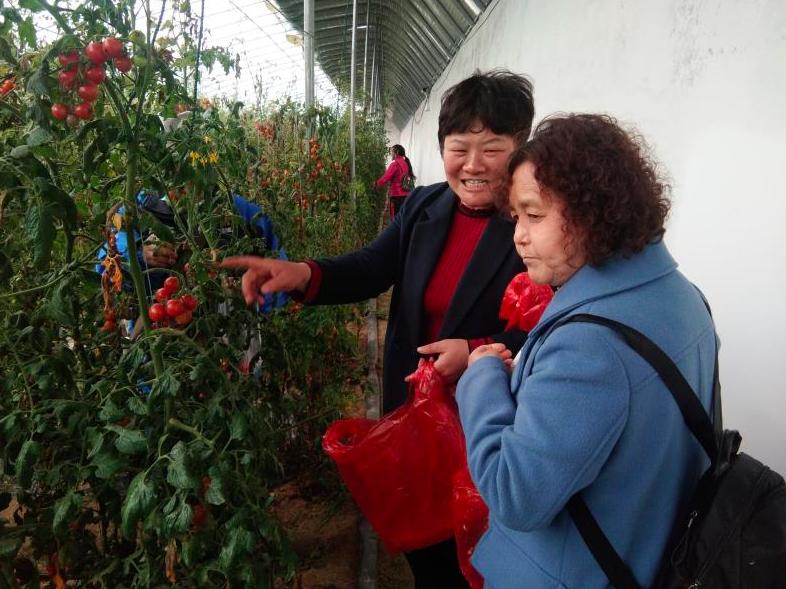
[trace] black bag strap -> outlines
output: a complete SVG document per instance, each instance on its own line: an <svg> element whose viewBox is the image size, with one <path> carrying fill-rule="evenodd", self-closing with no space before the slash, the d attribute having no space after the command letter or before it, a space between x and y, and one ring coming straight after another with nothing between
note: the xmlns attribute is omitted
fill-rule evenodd
<svg viewBox="0 0 786 589"><path fill-rule="evenodd" d="M720 387L718 375L718 351L716 342L713 390L713 412L718 421L714 426L697 396L678 368L664 351L642 333L620 322L604 317L588 314L576 314L557 322L553 329L570 322L584 322L606 326L621 335L628 345L655 369L671 393L681 412L687 426L702 446L712 462L712 468L718 464L718 439L716 430L720 425ZM588 508L580 493L575 493L567 503L567 509L585 543L615 589L641 589L633 574L613 547Z"/></svg>

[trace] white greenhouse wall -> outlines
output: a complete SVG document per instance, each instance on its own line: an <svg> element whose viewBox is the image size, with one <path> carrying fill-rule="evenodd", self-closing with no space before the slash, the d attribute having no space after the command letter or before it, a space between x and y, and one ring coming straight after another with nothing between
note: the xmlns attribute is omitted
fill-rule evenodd
<svg viewBox="0 0 786 589"><path fill-rule="evenodd" d="M444 180L437 142L437 118L441 93L477 69L504 67L527 75L534 81L537 119L556 111L608 113L641 130L672 181L673 205L666 240L682 271L703 290L711 302L722 342L721 361L725 424L743 433L743 448L786 475L786 167L786 3L782 0L585 0L498 0L484 14L414 117L400 130L390 126L391 139L404 145L422 185Z"/></svg>

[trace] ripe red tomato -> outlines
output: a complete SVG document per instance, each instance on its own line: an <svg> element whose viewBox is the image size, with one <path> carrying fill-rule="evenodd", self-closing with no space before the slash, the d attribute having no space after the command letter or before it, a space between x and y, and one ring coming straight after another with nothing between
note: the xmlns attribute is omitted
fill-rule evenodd
<svg viewBox="0 0 786 589"><path fill-rule="evenodd" d="M164 288L159 288L154 292L154 297L156 301L161 303L165 303L169 297L168 291Z"/></svg>
<svg viewBox="0 0 786 589"><path fill-rule="evenodd" d="M175 321L177 325L181 325L182 326L186 325L191 322L192 318L192 311L186 310L185 312L175 317Z"/></svg>
<svg viewBox="0 0 786 589"><path fill-rule="evenodd" d="M83 102L74 107L74 113L77 118L84 120L91 118L93 116L93 112L91 104L86 102Z"/></svg>
<svg viewBox="0 0 786 589"><path fill-rule="evenodd" d="M114 59L114 64L118 71L122 73L126 73L131 70L133 66L133 62L129 57L125 56L121 56Z"/></svg>
<svg viewBox="0 0 786 589"><path fill-rule="evenodd" d="M165 319L167 315L165 306L160 303L155 303L150 306L148 311L148 315L151 321L155 322L159 322Z"/></svg>
<svg viewBox="0 0 786 589"><path fill-rule="evenodd" d="M200 527L204 524L207 517L207 509L201 503L197 503L193 509L192 528L195 529Z"/></svg>
<svg viewBox="0 0 786 589"><path fill-rule="evenodd" d="M78 72L75 68L70 70L63 70L59 72L58 76L58 80L61 88L65 90L70 90L74 88L76 84Z"/></svg>
<svg viewBox="0 0 786 589"><path fill-rule="evenodd" d="M180 286L179 279L175 276L169 276L164 280L163 288L167 293L169 295L175 294L179 290Z"/></svg>
<svg viewBox="0 0 786 589"><path fill-rule="evenodd" d="M185 313L186 310L182 302L178 299L171 299L166 302L166 314L170 317L174 318Z"/></svg>
<svg viewBox="0 0 786 589"><path fill-rule="evenodd" d="M95 64L100 64L104 63L107 59L103 46L101 42L93 41L88 44L85 48L84 53L89 60Z"/></svg>
<svg viewBox="0 0 786 589"><path fill-rule="evenodd" d="M72 50L66 53L63 53L58 56L58 60L61 65L66 66L79 63L80 59L79 53L75 50Z"/></svg>
<svg viewBox="0 0 786 589"><path fill-rule="evenodd" d="M198 305L198 299L194 296L190 294L185 294L179 298L187 310L192 311L196 309Z"/></svg>
<svg viewBox="0 0 786 589"><path fill-rule="evenodd" d="M7 79L0 87L0 94L5 95L12 91L15 87L15 82L11 79Z"/></svg>
<svg viewBox="0 0 786 589"><path fill-rule="evenodd" d="M85 77L92 82L96 84L100 84L105 80L106 76L106 72L103 66L99 65L96 65L89 68L85 71Z"/></svg>
<svg viewBox="0 0 786 589"><path fill-rule="evenodd" d="M54 118L58 120L64 120L68 115L68 107L61 103L54 103L51 108L51 113Z"/></svg>
<svg viewBox="0 0 786 589"><path fill-rule="evenodd" d="M77 94L86 102L93 102L96 98L98 94L99 90L98 85L91 82L89 82L78 87Z"/></svg>
<svg viewBox="0 0 786 589"><path fill-rule="evenodd" d="M104 52L107 58L113 58L120 57L123 53L124 47L121 41L116 38L112 37L108 37L104 39L102 44Z"/></svg>

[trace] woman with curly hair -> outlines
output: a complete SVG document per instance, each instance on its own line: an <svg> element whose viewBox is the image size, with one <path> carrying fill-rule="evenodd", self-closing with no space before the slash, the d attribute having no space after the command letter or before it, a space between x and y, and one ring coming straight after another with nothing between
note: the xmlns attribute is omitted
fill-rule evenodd
<svg viewBox="0 0 786 589"><path fill-rule="evenodd" d="M598 115L564 115L546 119L537 127L532 140L515 150L509 165L509 205L515 224L514 243L534 283L551 285L557 292L529 337L509 374L510 354L501 343L477 347L458 386L457 398L467 441L470 471L490 511L489 529L476 548L472 561L490 588L610 587L609 581L589 551L566 509L569 500L578 492L639 585L650 586L655 578L675 517L709 462L685 425L676 403L654 369L632 350L614 330L600 324L562 322L571 315L589 313L627 324L650 338L670 356L707 409L711 404L716 345L715 331L701 294L681 273L662 240L669 207L667 189L645 153L642 139L623 130L612 118Z"/></svg>

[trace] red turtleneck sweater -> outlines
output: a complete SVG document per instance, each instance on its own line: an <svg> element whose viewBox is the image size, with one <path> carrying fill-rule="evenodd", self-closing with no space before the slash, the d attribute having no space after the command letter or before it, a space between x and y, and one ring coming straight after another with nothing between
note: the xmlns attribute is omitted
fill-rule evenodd
<svg viewBox="0 0 786 589"><path fill-rule="evenodd" d="M480 210L471 209L459 203L454 214L450 230L441 254L425 291L423 305L426 321L425 343L436 342L452 298L481 237L488 224L492 209Z"/></svg>

